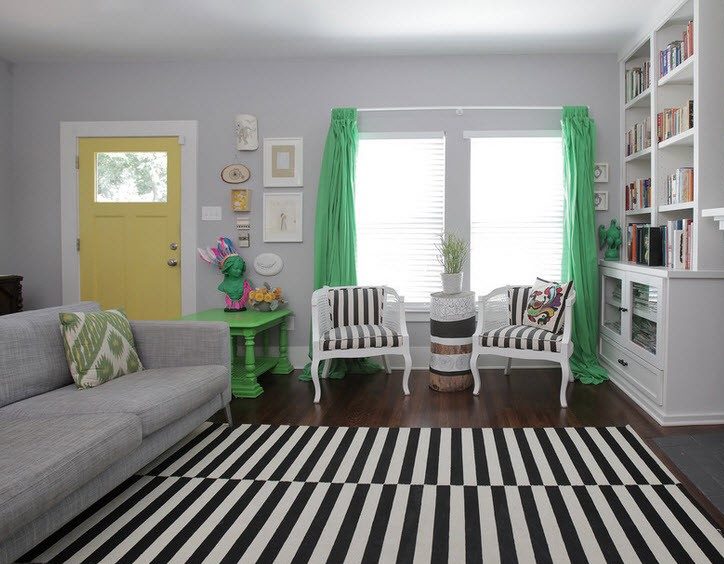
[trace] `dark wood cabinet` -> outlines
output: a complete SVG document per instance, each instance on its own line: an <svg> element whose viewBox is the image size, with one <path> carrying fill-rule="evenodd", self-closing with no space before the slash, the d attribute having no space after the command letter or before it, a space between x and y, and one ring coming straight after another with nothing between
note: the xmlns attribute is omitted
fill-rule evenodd
<svg viewBox="0 0 724 564"><path fill-rule="evenodd" d="M8 275L0 276L0 315L15 313L21 311L23 306L22 291L22 283L23 277L16 275Z"/></svg>

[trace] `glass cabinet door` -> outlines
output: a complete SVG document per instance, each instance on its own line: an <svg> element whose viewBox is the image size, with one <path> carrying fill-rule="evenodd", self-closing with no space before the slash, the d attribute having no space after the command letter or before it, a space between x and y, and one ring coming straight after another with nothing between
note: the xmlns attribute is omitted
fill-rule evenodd
<svg viewBox="0 0 724 564"><path fill-rule="evenodd" d="M623 310L622 301L624 286L622 278L610 273L604 272L602 276L602 317L601 321L604 331L610 333L614 338L621 337L622 333Z"/></svg>
<svg viewBox="0 0 724 564"><path fill-rule="evenodd" d="M635 344L642 348L649 353L653 355L657 355L657 333L658 311L658 298L659 294L658 289L649 285L638 282L632 282L631 290L632 294L631 331L630 340Z"/></svg>

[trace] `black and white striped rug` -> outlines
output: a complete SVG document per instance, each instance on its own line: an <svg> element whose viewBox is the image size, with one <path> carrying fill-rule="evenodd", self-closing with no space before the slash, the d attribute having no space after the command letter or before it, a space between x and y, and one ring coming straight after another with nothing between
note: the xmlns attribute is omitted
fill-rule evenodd
<svg viewBox="0 0 724 564"><path fill-rule="evenodd" d="M724 538L661 463L630 428L531 428L507 429L354 428L242 425L232 430L224 425L205 424L177 447L139 473L23 557L21 561L44 562L415 562L648 562L723 561Z"/></svg>

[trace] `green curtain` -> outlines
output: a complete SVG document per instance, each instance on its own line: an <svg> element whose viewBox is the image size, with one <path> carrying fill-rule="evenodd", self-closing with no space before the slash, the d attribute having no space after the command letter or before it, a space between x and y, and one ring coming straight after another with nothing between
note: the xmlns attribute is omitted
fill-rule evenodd
<svg viewBox="0 0 724 564"><path fill-rule="evenodd" d="M314 290L325 286L355 285L357 281L356 270L356 232L354 199L355 167L359 136L357 122L357 110L353 108L334 108L332 112L331 121L323 154L317 196L315 227ZM371 374L381 370L379 365L366 359L333 359L328 377L340 379L349 373ZM299 377L302 381L311 379L310 365L307 365Z"/></svg>
<svg viewBox="0 0 724 564"><path fill-rule="evenodd" d="M595 123L589 116L587 107L564 107L562 111L562 135L564 154L564 170L565 192L562 280L573 280L577 297L573 312L572 340L574 349L570 362L572 372L582 383L597 384L609 379L606 370L600 366L597 355L599 328L599 287L598 258L593 197L593 177L595 146Z"/></svg>

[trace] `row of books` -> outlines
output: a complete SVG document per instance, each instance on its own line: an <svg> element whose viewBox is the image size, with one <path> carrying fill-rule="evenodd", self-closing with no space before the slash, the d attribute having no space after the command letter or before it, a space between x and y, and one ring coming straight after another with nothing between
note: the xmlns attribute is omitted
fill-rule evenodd
<svg viewBox="0 0 724 564"><path fill-rule="evenodd" d="M626 156L643 150L651 146L651 121L649 116L644 121L633 125L627 132L625 136Z"/></svg>
<svg viewBox="0 0 724 564"><path fill-rule="evenodd" d="M625 210L637 210L650 207L652 203L651 196L652 188L651 178L644 178L640 179L637 179L630 183L625 188Z"/></svg>
<svg viewBox="0 0 724 564"><path fill-rule="evenodd" d="M642 67L635 67L625 71L625 99L627 103L650 87L650 62L648 60L644 62Z"/></svg>
<svg viewBox="0 0 724 564"><path fill-rule="evenodd" d="M675 170L673 174L667 176L667 189L666 204L675 204L688 202L692 202L694 198L694 171L692 167L682 167Z"/></svg>
<svg viewBox="0 0 724 564"><path fill-rule="evenodd" d="M689 21L683 33L682 40L678 41L674 41L668 45L665 49L659 52L660 64L660 76L663 77L687 59L694 53L693 36L693 21Z"/></svg>
<svg viewBox="0 0 724 564"><path fill-rule="evenodd" d="M674 269L689 270L692 264L692 233L693 221L689 219L680 219L667 222L665 226L655 226L637 223L629 224L627 228L627 257L629 261L650 266L663 266Z"/></svg>
<svg viewBox="0 0 724 564"><path fill-rule="evenodd" d="M694 126L694 104L693 100L689 100L684 106L677 108L665 108L664 111L657 114L657 137L659 142L686 131Z"/></svg>

